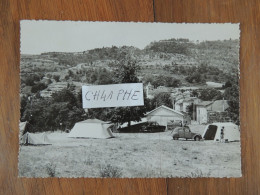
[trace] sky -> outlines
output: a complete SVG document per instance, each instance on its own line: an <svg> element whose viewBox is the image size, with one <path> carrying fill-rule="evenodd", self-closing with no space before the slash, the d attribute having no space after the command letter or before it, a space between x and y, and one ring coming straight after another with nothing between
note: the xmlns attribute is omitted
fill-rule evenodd
<svg viewBox="0 0 260 195"><path fill-rule="evenodd" d="M115 46L119 47L124 45L129 46L134 46L142 49L153 41L156 41L173 38L187 38L193 41L217 40L234 39L239 39L240 32L239 28L239 24L232 24L228 23L222 24L201 24L159 23L151 23L119 22L97 22L63 21L50 21L23 20L20 22L21 32L21 54L39 54L45 52L80 52L96 48L108 47Z"/></svg>

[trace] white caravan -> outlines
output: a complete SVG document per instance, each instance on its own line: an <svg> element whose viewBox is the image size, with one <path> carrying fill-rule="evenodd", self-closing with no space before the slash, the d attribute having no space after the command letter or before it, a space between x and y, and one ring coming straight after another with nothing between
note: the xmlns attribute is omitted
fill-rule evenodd
<svg viewBox="0 0 260 195"><path fill-rule="evenodd" d="M239 126L233 123L228 122L226 123L214 123L207 125L202 136L204 140L208 140L221 141L221 140L226 141L240 141L240 131Z"/></svg>

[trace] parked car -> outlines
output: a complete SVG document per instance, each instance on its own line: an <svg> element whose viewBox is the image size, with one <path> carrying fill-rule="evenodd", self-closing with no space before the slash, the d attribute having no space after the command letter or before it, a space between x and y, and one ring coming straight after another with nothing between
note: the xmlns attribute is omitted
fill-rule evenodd
<svg viewBox="0 0 260 195"><path fill-rule="evenodd" d="M172 136L174 140L178 140L180 138L185 138L186 140L191 139L196 141L200 141L202 138L202 136L200 134L191 132L190 128L187 126L183 126L185 127L178 127L173 130L173 134Z"/></svg>
<svg viewBox="0 0 260 195"><path fill-rule="evenodd" d="M122 127L124 128L119 127L117 130L118 132L123 133L137 133L141 132L140 129L142 129L142 128L145 124L145 122L143 122L141 123L136 124L129 126L131 127Z"/></svg>
<svg viewBox="0 0 260 195"><path fill-rule="evenodd" d="M144 124L141 129L140 131L143 132L164 132L166 128L166 126L159 125L157 122L153 121L151 121L144 123Z"/></svg>

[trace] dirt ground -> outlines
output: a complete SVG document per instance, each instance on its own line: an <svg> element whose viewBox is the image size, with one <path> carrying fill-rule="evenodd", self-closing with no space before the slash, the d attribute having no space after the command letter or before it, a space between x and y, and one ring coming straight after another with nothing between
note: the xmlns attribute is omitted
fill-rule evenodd
<svg viewBox="0 0 260 195"><path fill-rule="evenodd" d="M159 133L114 133L115 138L107 139L79 139L67 138L65 133L52 133L53 141L52 145L34 146L21 146L19 156L19 176L24 177L129 177L133 178L152 177L241 177L241 171L240 142L228 143L222 143L211 141L198 141L200 142L181 140L172 140L170 131ZM203 134L204 127L200 125L193 125L190 130Z"/></svg>

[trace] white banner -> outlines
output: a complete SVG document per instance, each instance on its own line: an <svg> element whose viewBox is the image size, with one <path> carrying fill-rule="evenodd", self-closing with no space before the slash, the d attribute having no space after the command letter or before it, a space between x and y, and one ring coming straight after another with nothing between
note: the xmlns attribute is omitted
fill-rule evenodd
<svg viewBox="0 0 260 195"><path fill-rule="evenodd" d="M144 104L143 93L143 84L141 83L126 83L122 84L101 85L87 86L82 86L82 90L83 108L92 108L113 107L136 106L143 106Z"/></svg>

